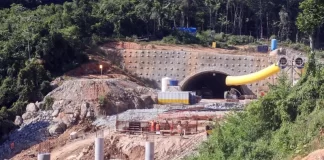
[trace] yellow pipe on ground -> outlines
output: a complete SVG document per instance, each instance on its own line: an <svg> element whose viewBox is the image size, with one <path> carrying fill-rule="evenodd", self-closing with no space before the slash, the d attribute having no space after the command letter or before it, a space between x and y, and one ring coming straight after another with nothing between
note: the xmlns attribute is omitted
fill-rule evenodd
<svg viewBox="0 0 324 160"><path fill-rule="evenodd" d="M262 80L270 76L279 72L280 71L280 67L278 65L274 64L270 66L257 72L246 75L240 76L227 76L226 79L226 85L229 86L237 86L251 83Z"/></svg>

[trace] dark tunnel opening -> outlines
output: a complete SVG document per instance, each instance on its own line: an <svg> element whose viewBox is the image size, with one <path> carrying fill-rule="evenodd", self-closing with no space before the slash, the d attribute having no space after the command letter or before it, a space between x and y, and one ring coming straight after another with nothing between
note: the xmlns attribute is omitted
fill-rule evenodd
<svg viewBox="0 0 324 160"><path fill-rule="evenodd" d="M225 80L227 75L222 73L212 72L205 72L207 73L203 73L196 75L188 80L182 87L182 90L187 91L195 91L197 95L202 96L203 99L223 99L224 97L224 91L228 91L232 88L234 88L238 90L241 94L244 94L241 86L226 86ZM240 96L239 93L238 96Z"/></svg>

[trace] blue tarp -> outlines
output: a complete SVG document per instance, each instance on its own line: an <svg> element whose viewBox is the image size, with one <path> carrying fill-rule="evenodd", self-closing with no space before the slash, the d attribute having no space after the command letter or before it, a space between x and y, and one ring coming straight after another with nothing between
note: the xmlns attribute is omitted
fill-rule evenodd
<svg viewBox="0 0 324 160"><path fill-rule="evenodd" d="M187 27L178 27L177 30L180 31L187 32L191 34L194 34L195 35L197 31L197 29L193 27L185 28Z"/></svg>

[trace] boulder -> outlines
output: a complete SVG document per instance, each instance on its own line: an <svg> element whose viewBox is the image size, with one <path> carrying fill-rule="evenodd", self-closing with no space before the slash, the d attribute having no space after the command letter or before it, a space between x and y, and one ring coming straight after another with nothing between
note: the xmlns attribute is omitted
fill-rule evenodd
<svg viewBox="0 0 324 160"><path fill-rule="evenodd" d="M61 109L63 106L64 101L62 100L58 101L54 101L54 102L52 106L53 111L54 110Z"/></svg>
<svg viewBox="0 0 324 160"><path fill-rule="evenodd" d="M158 96L156 95L152 95L151 98L156 105L158 102Z"/></svg>
<svg viewBox="0 0 324 160"><path fill-rule="evenodd" d="M27 120L35 117L36 114L35 114L31 112L27 112L23 114L22 117L23 120Z"/></svg>
<svg viewBox="0 0 324 160"><path fill-rule="evenodd" d="M64 117L61 119L62 121L66 126L67 127L71 127L72 123L71 125L71 121L69 117Z"/></svg>
<svg viewBox="0 0 324 160"><path fill-rule="evenodd" d="M26 111L29 112L37 112L38 111L38 107L34 104L36 103L29 103L26 108Z"/></svg>
<svg viewBox="0 0 324 160"><path fill-rule="evenodd" d="M20 126L23 122L23 120L20 116L16 116L14 123L16 125Z"/></svg>
<svg viewBox="0 0 324 160"><path fill-rule="evenodd" d="M38 102L38 100L35 104L38 109L42 109L44 106L44 102Z"/></svg>
<svg viewBox="0 0 324 160"><path fill-rule="evenodd" d="M94 115L94 111L92 110L88 110L86 117L88 118L92 118Z"/></svg>
<svg viewBox="0 0 324 160"><path fill-rule="evenodd" d="M60 111L61 110L57 109L53 111L52 116L53 117L57 117Z"/></svg>
<svg viewBox="0 0 324 160"><path fill-rule="evenodd" d="M141 109L145 108L145 104L143 100L140 98L136 97L135 96L133 100L134 106L136 109Z"/></svg>
<svg viewBox="0 0 324 160"><path fill-rule="evenodd" d="M77 132L73 132L71 133L70 134L70 139L73 140L77 138L78 138Z"/></svg>
<svg viewBox="0 0 324 160"><path fill-rule="evenodd" d="M80 115L80 119L83 120L86 116L88 111L89 105L89 103L87 102L82 102L81 107Z"/></svg>
<svg viewBox="0 0 324 160"><path fill-rule="evenodd" d="M61 122L54 124L48 127L48 130L51 135L60 134L61 134L65 131L67 127L65 123Z"/></svg>
<svg viewBox="0 0 324 160"><path fill-rule="evenodd" d="M50 85L52 89L53 90L58 87L60 83L63 83L61 82L65 80L61 77L56 78L54 81L53 80L50 84Z"/></svg>
<svg viewBox="0 0 324 160"><path fill-rule="evenodd" d="M141 98L143 101L145 105L145 108L151 108L153 106L154 102L151 96L147 95L142 95Z"/></svg>
<svg viewBox="0 0 324 160"><path fill-rule="evenodd" d="M75 118L79 117L80 115L80 110L76 110L73 114Z"/></svg>

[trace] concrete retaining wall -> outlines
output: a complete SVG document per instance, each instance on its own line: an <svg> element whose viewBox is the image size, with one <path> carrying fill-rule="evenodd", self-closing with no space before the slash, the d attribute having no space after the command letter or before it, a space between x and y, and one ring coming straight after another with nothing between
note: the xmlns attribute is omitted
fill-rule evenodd
<svg viewBox="0 0 324 160"><path fill-rule="evenodd" d="M209 72L222 73L228 75L233 75L233 76L249 74L263 69L276 62L278 58L260 54L260 56L237 55L227 54L193 52L183 51L161 50L143 50L127 49L119 51L123 60L122 65L125 69L138 76L147 79L152 80L159 86L163 77L170 77L179 80L181 86L185 84L189 80L195 76L205 72ZM259 92L268 90L267 84L270 83L272 84L276 82L278 74L261 81L243 86L243 88L245 93L252 93L256 94ZM299 77L298 74L295 73L295 77Z"/></svg>

